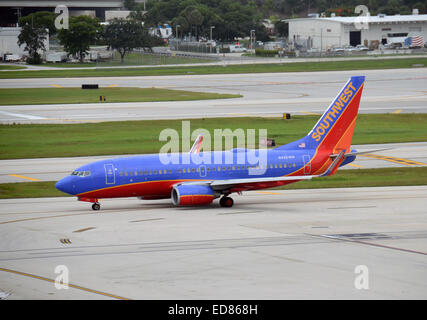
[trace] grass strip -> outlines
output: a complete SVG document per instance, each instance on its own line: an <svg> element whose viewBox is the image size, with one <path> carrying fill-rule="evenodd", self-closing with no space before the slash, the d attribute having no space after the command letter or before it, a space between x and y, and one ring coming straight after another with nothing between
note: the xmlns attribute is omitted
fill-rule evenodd
<svg viewBox="0 0 427 320"><path fill-rule="evenodd" d="M305 189L328 188L370 187L401 186L408 186L427 185L427 166L423 167L403 167L389 168L367 169L341 170L339 171L333 176L306 181L302 181L290 185L277 188L278 189Z"/></svg>
<svg viewBox="0 0 427 320"><path fill-rule="evenodd" d="M22 124L0 125L0 159L59 157L158 153L163 145L169 141L159 142L160 132L165 129L173 129L177 131L181 140L182 134L182 120L145 120L143 121L131 121L73 124ZM357 121L352 144L370 144L395 143L427 141L427 114L405 114L360 114ZM319 116L315 115L293 116L288 120L277 118L246 117L191 119L190 124L190 133L199 128L203 128L209 131L211 135L211 146L214 150L215 129L224 129L228 128L233 131L240 128L247 134L247 129L255 129L256 134L261 129L267 129L269 138L275 139L276 145L282 145L301 138L307 134L318 120ZM204 146L209 142L209 137L205 135ZM221 146L226 148L224 138ZM182 144L180 150L185 152L189 150L182 150ZM189 146L194 142L190 140Z"/></svg>
<svg viewBox="0 0 427 320"><path fill-rule="evenodd" d="M296 72L329 71L358 70L385 69L411 68L415 65L427 65L427 58L374 59L363 60L341 61L306 62L275 64L250 64L228 65L204 66L162 67L146 68L107 68L68 70L41 70L11 71L0 73L0 79L23 78L38 78L103 77L136 76L188 75L209 74L231 74L254 73Z"/></svg>
<svg viewBox="0 0 427 320"><path fill-rule="evenodd" d="M24 66L7 65L0 65L0 71L3 70L19 70L26 69L26 67Z"/></svg>
<svg viewBox="0 0 427 320"><path fill-rule="evenodd" d="M106 102L147 102L170 101L182 101L231 98L237 98L242 96L239 95L197 92L156 88L117 87L104 87L97 89L65 88L59 88L54 87L50 88L16 88L0 89L0 100L2 105L51 104L67 104L90 103L100 103L100 96L104 96Z"/></svg>
<svg viewBox="0 0 427 320"><path fill-rule="evenodd" d="M408 186L427 185L427 167L403 167L401 168L361 169L347 170L341 170L334 176L310 180L311 181L302 181L274 189L305 189L328 188L368 187L401 186ZM0 184L0 199L17 198L57 197L63 196L67 195L55 189L55 182L50 181L48 182L32 182L8 183Z"/></svg>

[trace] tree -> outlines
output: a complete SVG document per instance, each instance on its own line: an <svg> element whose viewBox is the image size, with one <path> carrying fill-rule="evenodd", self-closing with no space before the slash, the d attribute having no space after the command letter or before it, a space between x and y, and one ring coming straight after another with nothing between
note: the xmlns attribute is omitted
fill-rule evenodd
<svg viewBox="0 0 427 320"><path fill-rule="evenodd" d="M24 26L27 24L32 26L49 30L49 34L50 36L54 34L56 34L55 21L56 17L55 13L46 11L37 11L39 12L32 13L19 19L19 24L20 26Z"/></svg>
<svg viewBox="0 0 427 320"><path fill-rule="evenodd" d="M111 48L117 50L121 57L121 63L124 63L124 59L125 55L131 51L136 48L148 48L151 50L153 43L152 38L144 28L141 23L133 20L122 19L114 18L110 23L105 29L103 34L104 39Z"/></svg>
<svg viewBox="0 0 427 320"><path fill-rule="evenodd" d="M101 26L98 18L92 18L88 16L79 16L75 17L71 17L69 23L69 29L61 29L58 34L58 37L66 52L71 55L78 55L80 62L83 62L84 56L88 51L91 45L98 39L101 30Z"/></svg>
<svg viewBox="0 0 427 320"><path fill-rule="evenodd" d="M22 46L21 45L25 43L25 50L29 53L29 57L26 61L30 64L38 64L42 63L42 59L39 51L46 51L45 47L44 42L47 38L47 30L42 27L34 27L29 24L25 24L22 28L20 33L18 37L18 45Z"/></svg>

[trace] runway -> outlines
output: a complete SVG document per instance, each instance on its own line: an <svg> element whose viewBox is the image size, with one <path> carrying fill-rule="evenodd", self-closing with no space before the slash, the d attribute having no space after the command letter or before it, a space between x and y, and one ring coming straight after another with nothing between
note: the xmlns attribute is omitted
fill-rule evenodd
<svg viewBox="0 0 427 320"><path fill-rule="evenodd" d="M0 183L39 181L57 181L65 176L70 174L73 170L81 166L95 161L122 156L108 155L104 156L57 158L20 159L8 160L0 160ZM416 142L412 143L385 144L363 145L354 145L353 149L360 151L386 149L386 150L375 152L371 154L358 156L354 162L340 169L340 170L353 169L369 169L374 168L397 167L427 166L427 142Z"/></svg>
<svg viewBox="0 0 427 320"><path fill-rule="evenodd" d="M243 98L232 99L178 102L74 104L6 106L0 106L0 123L69 123L132 120L171 119L214 117L251 116L281 116L285 113L297 114L322 113L327 107L351 75L366 75L366 82L360 107L360 113L399 113L404 112L423 113L427 112L427 93L425 86L427 75L427 68L408 69L353 71L248 74L167 76L151 77L72 78L56 79L14 79L0 80L0 88L31 87L50 87L54 86L71 87L78 87L82 84L94 83L104 86L113 85L117 86L150 87L221 93L242 94Z"/></svg>
<svg viewBox="0 0 427 320"><path fill-rule="evenodd" d="M0 291L11 293L8 299L279 299L425 299L427 290L426 274L427 260L427 221L425 214L427 199L427 186L414 187L402 187L302 190L245 193L241 196L235 196L235 206L229 209L221 208L216 203L206 208L174 208L168 200L156 201L141 201L134 199L107 200L102 202L103 209L95 215L86 203L78 202L71 198L18 199L0 200ZM67 271L70 289L56 289L54 283L59 274L54 271L58 266ZM361 275L365 282L360 286Z"/></svg>

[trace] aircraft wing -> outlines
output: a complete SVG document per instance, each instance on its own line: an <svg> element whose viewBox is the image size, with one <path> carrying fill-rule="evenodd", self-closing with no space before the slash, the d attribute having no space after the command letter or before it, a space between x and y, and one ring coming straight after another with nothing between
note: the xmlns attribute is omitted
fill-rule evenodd
<svg viewBox="0 0 427 320"><path fill-rule="evenodd" d="M235 185L255 183L269 182L282 181L292 181L309 180L315 178L329 175L339 164L339 163L344 157L345 149L337 155L329 167L326 171L319 175L288 176L270 177L249 178L235 179L213 180L200 181L179 183L178 185L184 184L188 185L192 184L193 185L208 185L212 187L212 189L218 191L227 189Z"/></svg>

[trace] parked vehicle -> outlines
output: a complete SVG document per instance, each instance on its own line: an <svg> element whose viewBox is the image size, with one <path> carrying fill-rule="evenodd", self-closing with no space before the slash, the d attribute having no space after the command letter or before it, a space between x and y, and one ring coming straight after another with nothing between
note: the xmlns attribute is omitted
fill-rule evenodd
<svg viewBox="0 0 427 320"><path fill-rule="evenodd" d="M350 45L346 46L343 48L345 52L351 52L356 51L356 48Z"/></svg>
<svg viewBox="0 0 427 320"><path fill-rule="evenodd" d="M367 51L369 50L368 47L367 47L363 45L360 44L356 46L356 50L359 51Z"/></svg>
<svg viewBox="0 0 427 320"><path fill-rule="evenodd" d="M247 50L246 48L240 45L231 45L229 46L231 54L233 52L246 52Z"/></svg>

